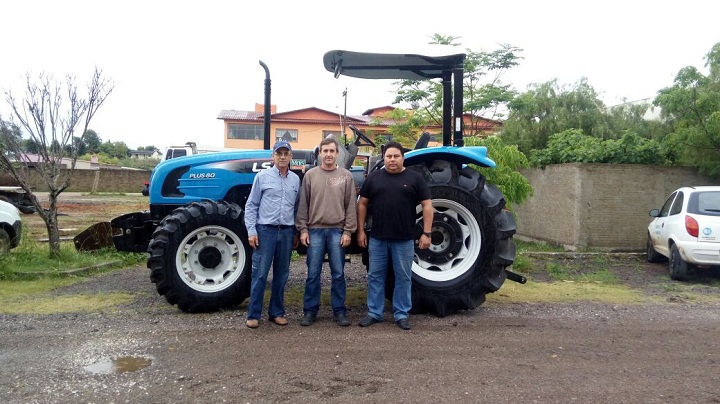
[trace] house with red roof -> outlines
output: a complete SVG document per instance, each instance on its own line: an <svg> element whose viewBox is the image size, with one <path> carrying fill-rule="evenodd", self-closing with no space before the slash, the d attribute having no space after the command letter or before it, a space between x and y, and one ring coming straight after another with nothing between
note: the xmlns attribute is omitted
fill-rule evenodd
<svg viewBox="0 0 720 404"><path fill-rule="evenodd" d="M290 142L293 148L302 149L313 149L326 135L333 134L343 140L352 141L352 131L347 127L352 124L372 139L378 136L389 136L388 128L397 122L388 118L388 113L396 108L391 106L386 106L368 109L361 115L344 115L313 107L284 112L277 112L277 107L272 104L270 114L270 123L271 143L281 139ZM216 118L224 121L224 148L262 149L264 129L264 104L255 104L255 111L229 110L222 110ZM483 118L473 117L468 114L464 118L465 126L472 125L476 133L493 133L501 127L501 122ZM437 142L442 142L442 128L438 125L432 125L423 129L436 137Z"/></svg>

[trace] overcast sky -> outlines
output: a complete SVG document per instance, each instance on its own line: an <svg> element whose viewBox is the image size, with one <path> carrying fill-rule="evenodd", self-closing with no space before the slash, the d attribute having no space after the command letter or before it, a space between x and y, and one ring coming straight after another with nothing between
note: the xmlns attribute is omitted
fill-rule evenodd
<svg viewBox="0 0 720 404"><path fill-rule="evenodd" d="M357 2L316 0L310 1L130 1L28 0L5 2L1 8L2 60L0 64L0 89L12 89L16 97L22 94L24 73L44 71L62 79L68 72L85 79L97 65L115 84L115 89L89 126L105 141L123 141L131 148L148 145L159 147L190 141L221 147L223 140L223 125L216 117L222 109L253 110L255 103L264 103L264 72L258 61L268 64L272 82L272 101L280 112L312 107L343 113L343 91L347 87L347 114L358 115L372 107L390 105L394 99L392 81L335 78L322 67L323 53L335 49L375 52L413 52L428 42L434 33L459 37L463 49L494 51L501 43L523 48L521 64L506 74L503 81L521 92L531 83L542 83L555 78L562 84L573 84L584 76L608 105L656 96L659 89L671 85L678 70L691 64L706 72L703 57L720 39L720 2L704 0L666 1L615 0L595 1L518 0L494 1L473 0L415 1L366 0ZM10 112L4 98L0 102L0 115L7 120Z"/></svg>

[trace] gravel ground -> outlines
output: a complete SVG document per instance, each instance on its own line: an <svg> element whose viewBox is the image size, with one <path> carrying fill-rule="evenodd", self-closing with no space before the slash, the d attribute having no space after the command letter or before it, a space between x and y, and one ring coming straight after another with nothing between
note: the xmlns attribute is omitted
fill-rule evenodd
<svg viewBox="0 0 720 404"><path fill-rule="evenodd" d="M354 326L344 328L333 325L329 308L324 307L317 323L311 327L299 327L300 307L290 308L287 328L264 322L258 330L244 328L245 303L236 310L205 314L183 314L155 293L146 268L136 267L99 276L54 292L58 294L129 292L135 296L133 302L108 312L0 316L0 396L8 403L97 402L339 402L515 402L720 403L720 304L692 304L670 298L663 304L621 306L590 303L556 304L501 304L491 298L478 309L442 318L423 315L412 316L413 329L405 333L389 321L364 329ZM364 267L355 263L346 266L350 286L365 284ZM301 262L295 262L289 284L301 286L304 276ZM364 307L351 307L350 316L356 323L364 313Z"/></svg>

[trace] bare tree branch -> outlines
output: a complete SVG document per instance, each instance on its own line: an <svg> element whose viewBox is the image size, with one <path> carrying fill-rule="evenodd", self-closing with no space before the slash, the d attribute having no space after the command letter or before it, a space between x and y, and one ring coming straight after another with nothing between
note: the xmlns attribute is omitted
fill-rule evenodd
<svg viewBox="0 0 720 404"><path fill-rule="evenodd" d="M0 168L9 173L28 194L47 227L51 256L58 256L60 251L56 204L58 196L69 187L76 165L78 155L76 139L82 142L92 119L107 97L115 89L113 83L102 76L102 71L96 67L87 86L87 95L79 94L74 75L67 75L64 84L57 81L50 75L43 73L33 76L29 73L26 74L25 96L22 101L18 101L9 90L5 90L5 97L13 112L13 117L19 122L19 126L32 142L37 145L37 153L35 159L23 150L22 140L13 136L13 126L0 120L0 132L3 136L5 150L0 157ZM30 188L30 173L31 169L38 173L48 189L49 207L44 209Z"/></svg>

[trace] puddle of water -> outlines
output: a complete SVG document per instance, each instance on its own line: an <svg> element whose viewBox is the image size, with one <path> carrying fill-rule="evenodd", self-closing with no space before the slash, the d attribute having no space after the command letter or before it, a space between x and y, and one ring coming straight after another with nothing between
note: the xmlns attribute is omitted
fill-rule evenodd
<svg viewBox="0 0 720 404"><path fill-rule="evenodd" d="M123 357L119 357L95 363L84 367L85 371L95 374L116 374L128 372L134 372L152 365L152 359L144 357L130 356L125 356Z"/></svg>

